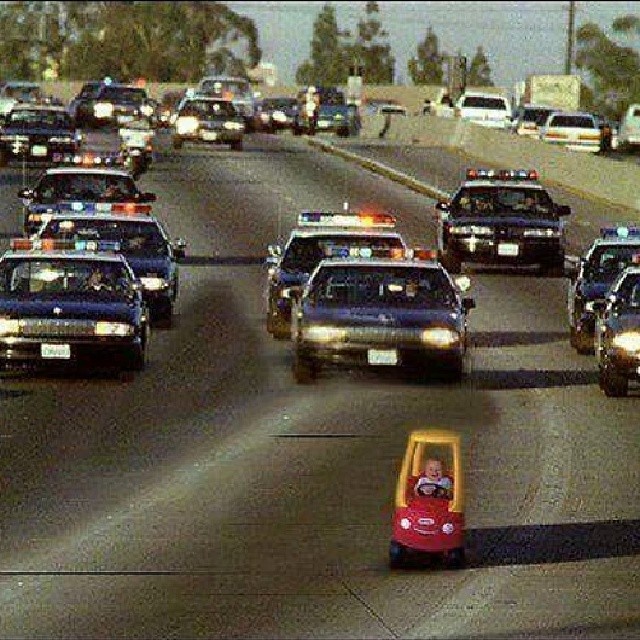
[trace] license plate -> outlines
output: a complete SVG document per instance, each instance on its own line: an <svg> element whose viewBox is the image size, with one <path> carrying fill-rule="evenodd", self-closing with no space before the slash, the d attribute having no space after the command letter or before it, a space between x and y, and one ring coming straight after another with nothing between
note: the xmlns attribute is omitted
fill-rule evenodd
<svg viewBox="0 0 640 640"><path fill-rule="evenodd" d="M396 350L384 350L368 349L368 363L372 365L397 365L398 361L398 355Z"/></svg>
<svg viewBox="0 0 640 640"><path fill-rule="evenodd" d="M503 256L519 256L519 245L510 243L503 243L498 245L498 255Z"/></svg>
<svg viewBox="0 0 640 640"><path fill-rule="evenodd" d="M217 140L218 136L219 135L215 132L207 131L203 131L202 134L203 140L209 141L213 141Z"/></svg>
<svg viewBox="0 0 640 640"><path fill-rule="evenodd" d="M41 344L41 357L48 359L70 359L71 355L70 344Z"/></svg>
<svg viewBox="0 0 640 640"><path fill-rule="evenodd" d="M46 156L48 151L47 146L41 145L34 145L31 149L31 154L32 156L41 157Z"/></svg>
<svg viewBox="0 0 640 640"><path fill-rule="evenodd" d="M130 115L118 115L117 118L117 122L120 123L126 123L131 122L134 120L134 116Z"/></svg>

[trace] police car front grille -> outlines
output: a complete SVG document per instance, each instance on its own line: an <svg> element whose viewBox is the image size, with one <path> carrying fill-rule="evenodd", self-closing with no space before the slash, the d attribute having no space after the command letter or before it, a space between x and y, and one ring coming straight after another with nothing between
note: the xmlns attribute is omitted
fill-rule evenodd
<svg viewBox="0 0 640 640"><path fill-rule="evenodd" d="M25 337L75 337L90 336L95 334L95 322L88 320L48 319L22 319L20 325L20 334Z"/></svg>
<svg viewBox="0 0 640 640"><path fill-rule="evenodd" d="M422 329L416 328L384 327L346 327L346 341L354 343L380 343L380 344L405 342L421 342Z"/></svg>

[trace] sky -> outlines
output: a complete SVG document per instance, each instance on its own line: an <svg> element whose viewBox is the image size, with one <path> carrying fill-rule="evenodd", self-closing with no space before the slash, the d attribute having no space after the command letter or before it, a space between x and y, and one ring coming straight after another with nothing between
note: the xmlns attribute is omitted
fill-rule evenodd
<svg viewBox="0 0 640 640"><path fill-rule="evenodd" d="M570 2L485 0L456 2L446 1L379 1L379 19L386 31L396 62L396 84L411 84L406 63L416 52L430 25L437 36L441 53L455 54L459 51L470 58L481 45L488 59L495 85L510 89L529 74L563 74L565 69L569 8ZM325 1L230 1L224 3L235 12L253 19L257 28L263 61L276 64L280 84L295 85L295 71L304 60L309 58L314 22ZM640 2L576 1L575 29L588 22L596 22L609 37L615 37L610 26L616 17L631 14L640 16ZM338 28L355 32L359 20L365 17L365 1L348 2L339 0L328 3L335 7ZM624 41L615 36L617 42L640 50L640 35Z"/></svg>

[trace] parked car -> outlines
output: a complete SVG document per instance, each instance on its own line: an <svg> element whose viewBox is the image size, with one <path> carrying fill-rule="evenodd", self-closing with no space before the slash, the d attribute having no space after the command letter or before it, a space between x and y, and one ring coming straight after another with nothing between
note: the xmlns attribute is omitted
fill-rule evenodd
<svg viewBox="0 0 640 640"><path fill-rule="evenodd" d="M620 125L618 135L618 149L622 152L636 151L640 146L640 104L631 104L623 116Z"/></svg>

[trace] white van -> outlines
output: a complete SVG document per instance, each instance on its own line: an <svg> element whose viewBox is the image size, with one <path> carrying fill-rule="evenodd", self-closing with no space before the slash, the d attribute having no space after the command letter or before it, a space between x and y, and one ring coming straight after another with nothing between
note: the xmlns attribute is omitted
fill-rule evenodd
<svg viewBox="0 0 640 640"><path fill-rule="evenodd" d="M512 114L511 107L507 98L496 94L478 93L472 93L468 92L461 95L456 104L455 111L456 116L473 123L488 127L494 128L507 129L511 127L512 121Z"/></svg>
<svg viewBox="0 0 640 640"><path fill-rule="evenodd" d="M618 133L618 149L621 151L628 151L640 148L640 104L631 104L622 118Z"/></svg>

